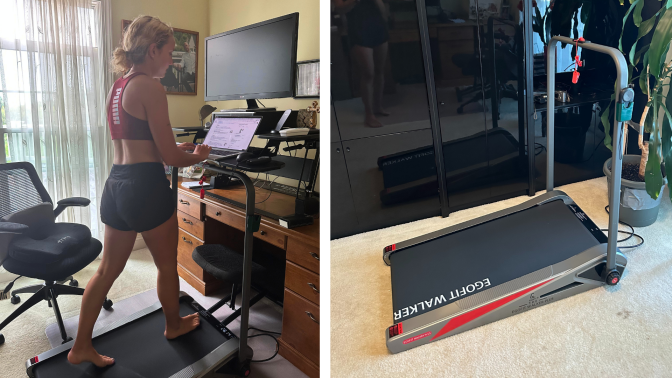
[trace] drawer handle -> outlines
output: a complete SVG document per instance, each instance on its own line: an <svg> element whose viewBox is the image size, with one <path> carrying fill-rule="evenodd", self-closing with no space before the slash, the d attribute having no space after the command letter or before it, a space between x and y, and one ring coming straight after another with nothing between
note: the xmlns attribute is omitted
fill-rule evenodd
<svg viewBox="0 0 672 378"><path fill-rule="evenodd" d="M316 286L312 283L308 283L308 287L309 285L315 292L319 294L320 293Z"/></svg>
<svg viewBox="0 0 672 378"><path fill-rule="evenodd" d="M183 222L189 224L189 225L193 225L193 222L190 221L185 218L183 218Z"/></svg>
<svg viewBox="0 0 672 378"><path fill-rule="evenodd" d="M216 216L220 216L221 214L220 210L219 212L218 210L216 213Z"/></svg>
<svg viewBox="0 0 672 378"><path fill-rule="evenodd" d="M181 199L179 201L181 204L190 205L188 201L185 201Z"/></svg>
<svg viewBox="0 0 672 378"><path fill-rule="evenodd" d="M265 231L261 230L260 233L262 236L267 234Z"/></svg>
<svg viewBox="0 0 672 378"><path fill-rule="evenodd" d="M193 244L193 243L192 241L187 239L183 236L182 238L183 240L184 241L189 244Z"/></svg>
<svg viewBox="0 0 672 378"><path fill-rule="evenodd" d="M305 311L309 318L315 322L315 323L319 324L319 321L316 319L315 318L309 311Z"/></svg>
<svg viewBox="0 0 672 378"><path fill-rule="evenodd" d="M318 254L317 256L317 254L313 252L309 252L309 254L317 260L319 261L320 259Z"/></svg>

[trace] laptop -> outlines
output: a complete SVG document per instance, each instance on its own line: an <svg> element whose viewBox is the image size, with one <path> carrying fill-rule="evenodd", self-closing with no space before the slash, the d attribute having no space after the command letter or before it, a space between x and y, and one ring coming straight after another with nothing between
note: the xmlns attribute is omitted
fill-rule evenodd
<svg viewBox="0 0 672 378"><path fill-rule="evenodd" d="M208 159L218 161L235 156L247 150L263 117L261 116L224 116L220 116L213 119L212 123L202 144L209 145L212 149Z"/></svg>

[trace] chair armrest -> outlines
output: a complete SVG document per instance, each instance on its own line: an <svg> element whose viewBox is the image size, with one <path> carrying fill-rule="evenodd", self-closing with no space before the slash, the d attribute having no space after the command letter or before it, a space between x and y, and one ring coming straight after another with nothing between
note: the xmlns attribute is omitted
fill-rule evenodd
<svg viewBox="0 0 672 378"><path fill-rule="evenodd" d="M10 222L4 222L0 221L0 233L6 233L21 234L28 230L29 228L28 226L23 224Z"/></svg>
<svg viewBox="0 0 672 378"><path fill-rule="evenodd" d="M73 197L69 198L63 199L57 202L58 205L54 211L56 217L66 208L72 206L77 206L84 207L90 205L90 200L86 198L80 197Z"/></svg>

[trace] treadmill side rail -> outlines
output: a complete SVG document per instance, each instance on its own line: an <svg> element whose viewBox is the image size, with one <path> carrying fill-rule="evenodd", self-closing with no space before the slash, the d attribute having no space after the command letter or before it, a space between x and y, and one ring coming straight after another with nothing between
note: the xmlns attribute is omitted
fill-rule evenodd
<svg viewBox="0 0 672 378"><path fill-rule="evenodd" d="M450 234L510 215L533 207L542 205L555 200L562 200L566 205L574 204L574 201L565 193L559 190L555 190L540 195L515 206L489 214L436 231L407 240L395 243L393 249L386 247L383 252L383 260L388 266L391 264L390 255L406 248L419 244Z"/></svg>
<svg viewBox="0 0 672 378"><path fill-rule="evenodd" d="M403 331L390 338L389 328L385 330L388 350L392 353L397 353L478 327L588 290L605 285L605 282L578 277L582 274L606 262L607 244L602 243L566 260L531 273L512 281L496 286L423 314L405 320L395 325L403 325ZM617 265L622 273L628 260L619 252L617 256Z"/></svg>

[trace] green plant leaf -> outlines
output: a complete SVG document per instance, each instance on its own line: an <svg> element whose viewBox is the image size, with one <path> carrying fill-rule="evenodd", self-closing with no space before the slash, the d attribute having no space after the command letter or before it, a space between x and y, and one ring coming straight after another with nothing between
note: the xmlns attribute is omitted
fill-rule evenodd
<svg viewBox="0 0 672 378"><path fill-rule="evenodd" d="M658 79L660 77L662 53L666 48L672 38L672 12L666 12L661 17L654 31L649 51L649 58L650 73Z"/></svg>
<svg viewBox="0 0 672 378"><path fill-rule="evenodd" d="M663 182L660 159L658 155L658 149L660 142L655 126L659 121L658 109L662 104L658 102L654 99L651 109L653 113L652 121L654 126L649 141L649 152L648 159L645 170L645 184L647 193L654 199L657 199L660 194Z"/></svg>
<svg viewBox="0 0 672 378"><path fill-rule="evenodd" d="M623 25L619 39L619 45L618 47L620 51L623 51L622 43L623 31L625 29L625 25L628 18L630 14L634 9L637 4L641 1L643 2L643 0L634 0L634 2L631 2L631 5L625 15L623 19ZM623 5L622 1L620 5Z"/></svg>
<svg viewBox="0 0 672 378"><path fill-rule="evenodd" d="M635 5L635 8L633 14L633 18L634 24L638 27L640 27L642 20L641 12L642 12L644 1L641 1Z"/></svg>
<svg viewBox="0 0 672 378"><path fill-rule="evenodd" d="M645 44L647 45L641 47L635 54L634 52L634 57L632 54L636 45L637 44L634 44L630 54L630 60L632 65L636 65L638 64L641 57L648 49L650 45L651 44Z"/></svg>
<svg viewBox="0 0 672 378"><path fill-rule="evenodd" d="M643 63L643 70L640 76L639 81L640 88L643 94L648 94L648 89L647 80L649 73L646 72L647 65L648 65L650 49L644 54Z"/></svg>
<svg viewBox="0 0 672 378"><path fill-rule="evenodd" d="M644 123L644 129L646 133L652 133L653 131L653 120L652 109L650 108ZM652 106L652 103L651 105L648 106Z"/></svg>
<svg viewBox="0 0 672 378"><path fill-rule="evenodd" d="M592 1L590 0L584 0L581 12L581 21L584 25L584 31L586 26L590 20L590 18L592 11Z"/></svg>
<svg viewBox="0 0 672 378"><path fill-rule="evenodd" d="M645 171L645 179L646 191L653 199L657 199L660 193L663 183L663 179L661 171L661 163L657 151L659 143L658 141L649 141L649 155Z"/></svg>
<svg viewBox="0 0 672 378"><path fill-rule="evenodd" d="M672 178L672 119L670 116L668 109L672 107L672 97L669 93L669 91L664 103L666 111L667 116L663 122L662 128L661 132L662 136L661 142L662 146L662 152L663 160L665 164L665 173L669 183ZM672 191L670 191L670 197L672 200Z"/></svg>

